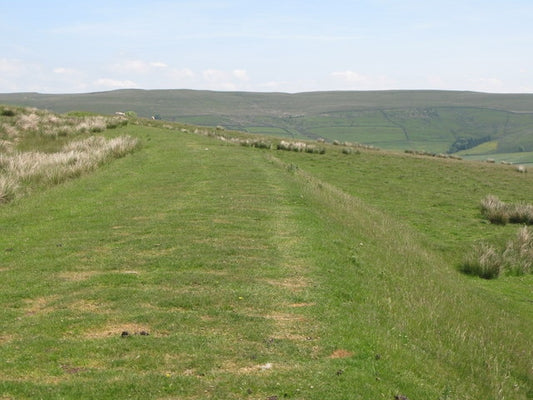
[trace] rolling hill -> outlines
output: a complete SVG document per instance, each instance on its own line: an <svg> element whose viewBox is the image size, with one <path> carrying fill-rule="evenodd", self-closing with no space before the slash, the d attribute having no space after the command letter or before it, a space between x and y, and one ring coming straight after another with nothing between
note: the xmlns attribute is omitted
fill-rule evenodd
<svg viewBox="0 0 533 400"><path fill-rule="evenodd" d="M310 139L322 138L329 141L356 142L393 150L418 150L436 153L458 153L465 158L527 163L533 163L533 94L492 94L469 92L437 91L323 92L298 93L294 94L274 93L220 92L183 90L119 90L110 92L59 95L31 93L7 94L0 95L0 102L48 109L57 112L79 110L110 114L120 111L133 111L142 117L156 116L164 120L207 126L218 126L251 133Z"/></svg>

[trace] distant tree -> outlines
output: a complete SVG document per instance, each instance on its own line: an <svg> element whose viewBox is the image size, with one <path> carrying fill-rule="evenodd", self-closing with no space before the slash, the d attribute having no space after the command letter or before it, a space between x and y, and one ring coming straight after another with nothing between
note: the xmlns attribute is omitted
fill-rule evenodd
<svg viewBox="0 0 533 400"><path fill-rule="evenodd" d="M458 151L470 149L491 140L491 136L486 136L478 138L468 137L461 137L457 138L448 151L449 155Z"/></svg>

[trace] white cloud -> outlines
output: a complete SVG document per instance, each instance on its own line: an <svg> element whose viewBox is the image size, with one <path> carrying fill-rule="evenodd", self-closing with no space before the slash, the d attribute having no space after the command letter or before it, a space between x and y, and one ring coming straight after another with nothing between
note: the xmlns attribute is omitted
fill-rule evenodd
<svg viewBox="0 0 533 400"><path fill-rule="evenodd" d="M149 62L142 60L125 60L111 65L109 69L114 72L125 74L128 73L141 74L145 74L151 72L155 69L167 68L169 66L165 63L160 61Z"/></svg>
<svg viewBox="0 0 533 400"><path fill-rule="evenodd" d="M92 83L99 88L117 89L122 88L131 88L139 86L134 82L130 80L118 80L107 78L101 78L97 80Z"/></svg>
<svg viewBox="0 0 533 400"><path fill-rule="evenodd" d="M24 64L19 60L9 59L3 58L1 59L0 60L0 73L4 74L9 73L9 74L16 73L24 69Z"/></svg>
<svg viewBox="0 0 533 400"><path fill-rule="evenodd" d="M385 76L379 75L375 76L362 74L351 70L347 70L343 71L339 71L331 73L331 76L337 83L342 85L341 89L364 90L381 90L394 88L394 82Z"/></svg>
<svg viewBox="0 0 533 400"><path fill-rule="evenodd" d="M74 69L61 67L56 67L58 68L54 68L53 71L55 74L64 75L74 75L78 73L78 71Z"/></svg>
<svg viewBox="0 0 533 400"><path fill-rule="evenodd" d="M334 72L331 74L334 78L338 78L349 83L364 84L366 84L370 82L370 78L366 76L350 70L349 70L338 72Z"/></svg>
<svg viewBox="0 0 533 400"><path fill-rule="evenodd" d="M244 81L249 81L250 79L248 75L246 70L241 69L237 69L233 71L233 76L239 80Z"/></svg>
<svg viewBox="0 0 533 400"><path fill-rule="evenodd" d="M195 73L191 70L187 68L182 68L184 69L173 69L169 72L176 77L183 78L191 78L195 76Z"/></svg>
<svg viewBox="0 0 533 400"><path fill-rule="evenodd" d="M152 67L157 68L166 68L169 66L165 63L161 62L151 62L148 64Z"/></svg>
<svg viewBox="0 0 533 400"><path fill-rule="evenodd" d="M146 73L150 68L149 64L144 61L138 60L127 60L112 65L110 68L113 71L119 73Z"/></svg>
<svg viewBox="0 0 533 400"><path fill-rule="evenodd" d="M208 89L217 90L250 90L248 83L250 79L246 70L242 69L236 69L232 71L228 71L215 69L207 69L202 72L201 76L204 82L200 85Z"/></svg>

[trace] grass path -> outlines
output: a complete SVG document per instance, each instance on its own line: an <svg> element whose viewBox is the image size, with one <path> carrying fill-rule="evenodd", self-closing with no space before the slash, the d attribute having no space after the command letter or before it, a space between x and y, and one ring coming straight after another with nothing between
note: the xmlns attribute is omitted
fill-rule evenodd
<svg viewBox="0 0 533 400"><path fill-rule="evenodd" d="M333 179L329 183L268 152L225 144L209 138L157 129L131 126L123 130L142 139L144 148L91 174L0 208L0 297L2 329L0 333L0 394L6 398L264 399L268 398L315 399L393 399L395 395L429 399L527 398L531 393L531 340L523 335L531 330L530 306L522 300L489 295L488 290L455 273L442 257L420 242L416 232L337 187ZM321 155L297 155L315 161Z"/></svg>
<svg viewBox="0 0 533 400"><path fill-rule="evenodd" d="M309 354L315 351L317 333L303 311L312 305L306 296L310 282L304 253L300 248L305 232L299 232L298 214L303 206L300 198L260 154L222 146L208 139L186 135L177 136L154 131L147 133L146 149L88 176L3 208L0 247L4 253L1 267L3 316L2 358L11 368L3 369L0 388L12 396L88 396L95 392L111 398L117 393L140 393L164 397L165 391L195 398L233 398L228 394L260 390L251 383L240 390L237 381L271 368L287 372L295 367L284 356L286 351ZM121 331L151 333L121 339ZM79 382L99 381L98 388L88 385L79 386ZM230 379L229 387L217 389L219 383Z"/></svg>

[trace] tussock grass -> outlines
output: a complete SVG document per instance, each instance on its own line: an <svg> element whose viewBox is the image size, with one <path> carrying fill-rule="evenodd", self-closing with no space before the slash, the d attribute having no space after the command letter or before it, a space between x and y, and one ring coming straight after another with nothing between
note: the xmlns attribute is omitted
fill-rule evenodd
<svg viewBox="0 0 533 400"><path fill-rule="evenodd" d="M7 177L0 174L0 203L6 203L14 199L16 193L18 189L17 182L12 178Z"/></svg>
<svg viewBox="0 0 533 400"><path fill-rule="evenodd" d="M292 142L281 140L278 144L276 148L280 150L299 152L312 153L324 154L326 150L324 147L319 147L313 144L302 142Z"/></svg>
<svg viewBox="0 0 533 400"><path fill-rule="evenodd" d="M509 273L515 275L521 275L533 273L533 234L529 228L525 226L519 229L514 240L509 241L502 255L503 261L503 269Z"/></svg>
<svg viewBox="0 0 533 400"><path fill-rule="evenodd" d="M486 243L482 243L476 244L460 266L460 270L466 274L475 275L487 279L497 278L502 273L513 275L523 275L533 273L533 235L529 228L523 225L518 231L514 239L509 241L504 249L498 250L493 246Z"/></svg>
<svg viewBox="0 0 533 400"><path fill-rule="evenodd" d="M5 108L1 110L0 129L0 202L5 203L12 200L35 185L44 185L57 184L85 173L114 158L122 157L135 149L140 141L129 136L125 136L108 139L102 136L78 137L123 125L124 120L116 117L58 115L39 110L26 108ZM45 152L40 149L52 144L51 149L62 143L61 147L52 152ZM64 139L58 141L59 136Z"/></svg>
<svg viewBox="0 0 533 400"><path fill-rule="evenodd" d="M485 243L479 243L474 246L471 252L470 252L461 266L461 271L470 275L475 275L487 279L492 279L498 277L502 268L502 255L492 246Z"/></svg>
<svg viewBox="0 0 533 400"><path fill-rule="evenodd" d="M482 200L480 205L482 214L493 224L497 224L504 225L508 223L521 223L529 225L533 225L533 205L525 203L506 203L502 201L496 196L492 195L489 195Z"/></svg>
<svg viewBox="0 0 533 400"><path fill-rule="evenodd" d="M61 151L56 153L30 152L19 152L11 154L0 155L0 169L4 182L3 187L6 194L2 197L6 200L13 199L16 189L29 184L57 184L71 178L79 176L84 173L92 170L111 159L121 157L133 151L138 145L138 140L128 136L119 137L111 139L93 136L79 141L75 141L65 145Z"/></svg>
<svg viewBox="0 0 533 400"><path fill-rule="evenodd" d="M78 116L74 114L66 115L60 115L41 110L30 108L6 108L4 107L0 113L2 117L0 125L0 138L5 139L22 139L29 134L42 136L51 138L55 138L82 134L102 132L107 129L113 129L128 124L128 119L120 116L104 117L106 116L90 115Z"/></svg>

